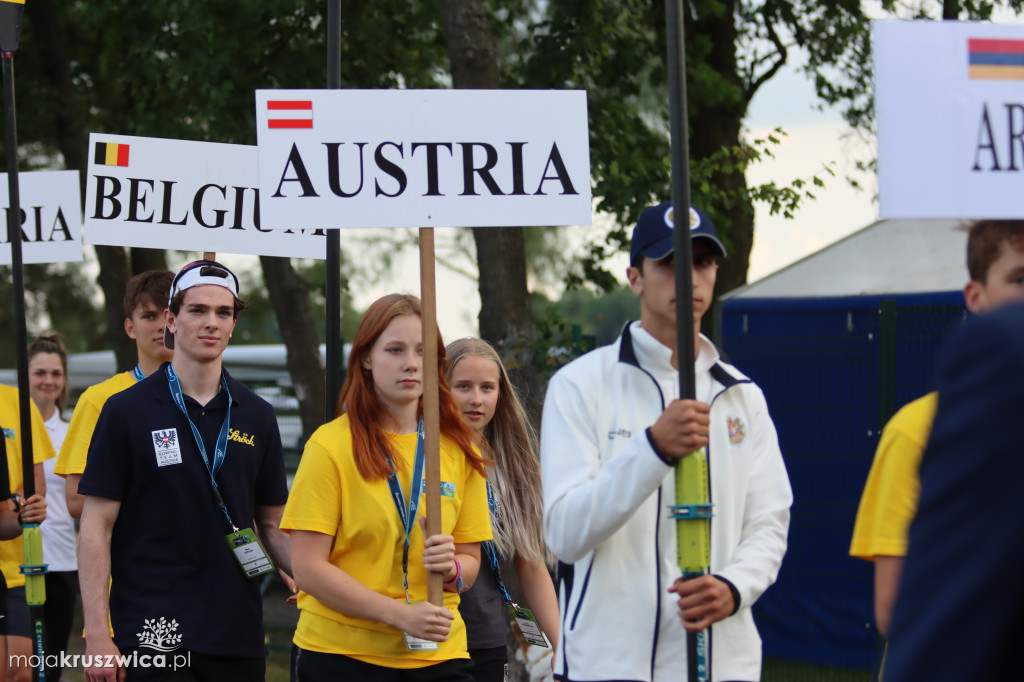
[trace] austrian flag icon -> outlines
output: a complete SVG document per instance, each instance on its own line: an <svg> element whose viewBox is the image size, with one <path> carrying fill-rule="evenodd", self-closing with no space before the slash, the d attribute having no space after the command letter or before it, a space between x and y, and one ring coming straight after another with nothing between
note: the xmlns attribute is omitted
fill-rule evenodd
<svg viewBox="0 0 1024 682"><path fill-rule="evenodd" d="M267 100L268 129L313 129L313 109L311 100Z"/></svg>

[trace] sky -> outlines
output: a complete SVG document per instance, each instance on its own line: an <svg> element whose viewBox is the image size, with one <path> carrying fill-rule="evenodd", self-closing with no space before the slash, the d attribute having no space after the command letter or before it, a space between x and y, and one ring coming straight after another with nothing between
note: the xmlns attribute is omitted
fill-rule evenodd
<svg viewBox="0 0 1024 682"><path fill-rule="evenodd" d="M811 82L788 66L757 93L752 103L745 126L750 136L761 137L777 127L782 127L786 134L774 150L775 158L757 164L747 172L750 185L771 181L783 186L798 178L806 179L815 174L826 176L826 187L816 193L816 200L808 200L792 219L770 215L767 209L755 206L755 235L748 280L752 282L812 253L877 220L876 183L873 175L857 174L854 161L874 158L874 150L870 145L847 136L848 128L837 111L818 111ZM479 297L475 282L438 265L437 272L438 324L446 341L478 333ZM394 290L419 294L418 254L411 250L399 260L393 275L385 283L353 292L357 307L365 307L379 296ZM623 277L629 257L622 253L608 263L610 271ZM565 232L570 248L587 228L577 227ZM450 229L438 228L435 237L438 243L451 238ZM854 174L864 188L856 191L845 179ZM830 164L836 176L827 176L821 169ZM606 216L595 215L595 221L608 220ZM344 250L346 235L342 232L342 246Z"/></svg>

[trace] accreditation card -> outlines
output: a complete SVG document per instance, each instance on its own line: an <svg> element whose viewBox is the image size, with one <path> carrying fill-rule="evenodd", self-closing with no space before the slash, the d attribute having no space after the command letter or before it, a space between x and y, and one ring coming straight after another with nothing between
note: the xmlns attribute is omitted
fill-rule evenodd
<svg viewBox="0 0 1024 682"><path fill-rule="evenodd" d="M256 577L275 570L275 566L270 559L259 540L251 528L247 528L226 535L226 541L247 577Z"/></svg>
<svg viewBox="0 0 1024 682"><path fill-rule="evenodd" d="M547 648L550 646L545 636L541 630L535 616L529 609L512 604L507 604L508 608L518 627L523 637L528 643Z"/></svg>

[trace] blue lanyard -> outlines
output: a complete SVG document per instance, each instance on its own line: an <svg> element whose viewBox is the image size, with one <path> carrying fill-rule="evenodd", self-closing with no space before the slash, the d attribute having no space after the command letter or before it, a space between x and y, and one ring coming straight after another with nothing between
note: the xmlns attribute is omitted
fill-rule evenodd
<svg viewBox="0 0 1024 682"><path fill-rule="evenodd" d="M168 364L166 371L172 398L190 425L194 438L210 477L217 503L223 512L233 532L239 531L233 523L216 482L215 476L224 463L229 433L229 427L232 396L222 372L221 384L227 395L227 412L215 445L215 450L212 467L211 466L203 440L197 428L189 417L183 398L179 382L172 365Z"/></svg>
<svg viewBox="0 0 1024 682"><path fill-rule="evenodd" d="M502 598L506 604L513 604L513 601L503 582L496 548L493 541L489 540L481 543L482 549L489 561L491 570L495 577L497 582L497 588ZM501 524L501 515L500 508L494 495L490 481L486 481L486 485L488 505L491 513L492 518L495 524Z"/></svg>
<svg viewBox="0 0 1024 682"><path fill-rule="evenodd" d="M140 364L137 364L132 371L133 376L137 382L141 382L146 378L141 369Z"/></svg>
<svg viewBox="0 0 1024 682"><path fill-rule="evenodd" d="M408 559L410 544L410 534L417 521L417 514L423 482L423 473L425 462L423 421L421 417L418 424L417 433L417 443L410 487L410 497L407 509L402 489L397 479L397 472L393 471L388 476L387 481L404 530L404 539L402 560L403 582L407 602L410 602L408 587ZM396 469L392 461L392 470Z"/></svg>

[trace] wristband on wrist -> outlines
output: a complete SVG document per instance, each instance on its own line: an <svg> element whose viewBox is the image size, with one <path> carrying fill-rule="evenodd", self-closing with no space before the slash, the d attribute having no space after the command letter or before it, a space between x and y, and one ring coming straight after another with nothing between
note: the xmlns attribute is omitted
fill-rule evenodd
<svg viewBox="0 0 1024 682"><path fill-rule="evenodd" d="M449 581L444 582L444 587L449 587L454 585L459 582L461 575L461 565L457 558L454 561L456 568L456 572L453 578Z"/></svg>

